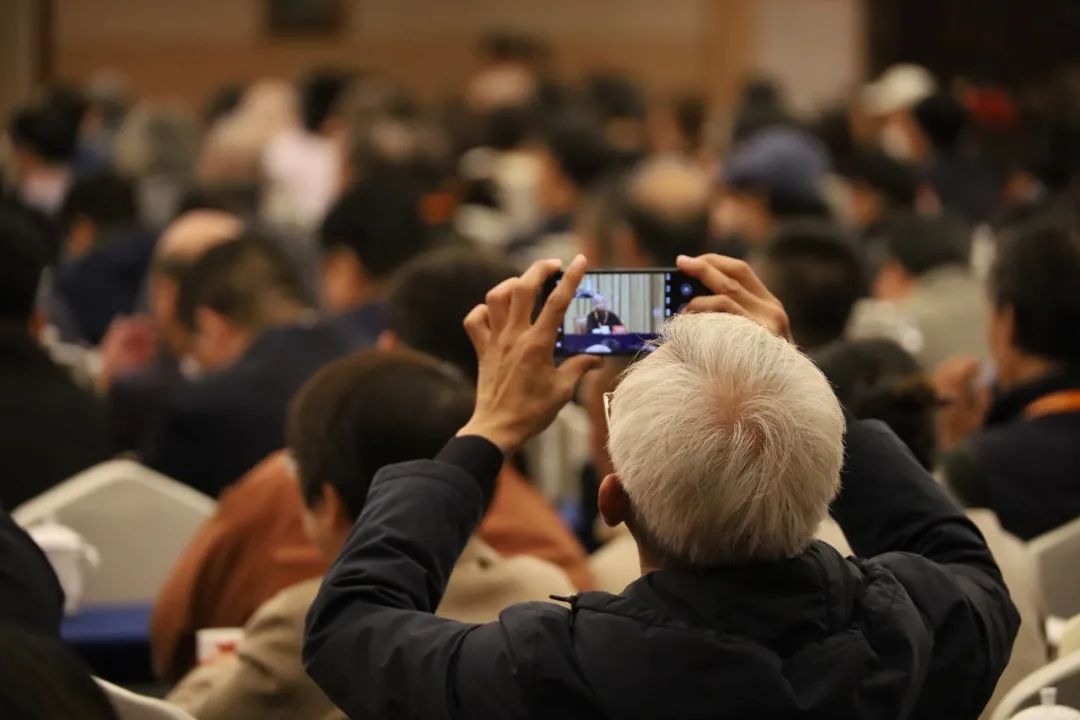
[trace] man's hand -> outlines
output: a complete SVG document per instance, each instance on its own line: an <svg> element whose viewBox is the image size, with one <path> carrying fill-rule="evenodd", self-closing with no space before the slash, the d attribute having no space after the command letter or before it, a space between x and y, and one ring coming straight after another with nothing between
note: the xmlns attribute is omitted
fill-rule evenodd
<svg viewBox="0 0 1080 720"><path fill-rule="evenodd" d="M676 262L678 269L699 281L715 295L694 298L688 305L687 312L724 312L746 317L793 343L789 320L781 302L769 291L747 263L741 260L715 254L707 254L697 257L679 256Z"/></svg>
<svg viewBox="0 0 1080 720"><path fill-rule="evenodd" d="M954 357L942 363L934 373L933 382L938 395L947 404L939 410L937 418L938 450L942 452L950 451L983 426L990 404L990 388L979 383L980 362L974 358Z"/></svg>
<svg viewBox="0 0 1080 720"><path fill-rule="evenodd" d="M547 299L535 323L531 319L538 295L546 279L560 268L559 260L536 261L521 277L505 280L487 294L485 303L474 308L465 319L465 327L476 349L479 363L476 409L470 420L457 435L478 435L491 441L508 455L524 442L547 427L561 408L571 399L575 386L585 373L600 364L599 358L585 355L570 358L556 368L554 362L555 341L566 311L585 273L586 259L579 255L570 265L558 286Z"/></svg>
<svg viewBox="0 0 1080 720"><path fill-rule="evenodd" d="M143 369L153 363L157 350L157 331L155 323L149 317L131 316L117 318L113 320L99 346L102 365L97 381L98 390L106 392L117 377Z"/></svg>

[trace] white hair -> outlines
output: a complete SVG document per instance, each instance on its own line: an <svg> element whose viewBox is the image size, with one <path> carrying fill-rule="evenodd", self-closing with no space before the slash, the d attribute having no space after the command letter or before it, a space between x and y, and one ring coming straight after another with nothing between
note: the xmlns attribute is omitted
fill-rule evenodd
<svg viewBox="0 0 1080 720"><path fill-rule="evenodd" d="M615 469L630 500L639 541L661 561L702 567L776 560L796 555L807 548L839 487L845 424L840 406L827 380L811 361L792 345L748 319L726 314L710 313L677 316L664 327L658 349L628 370L612 399L608 445Z"/></svg>

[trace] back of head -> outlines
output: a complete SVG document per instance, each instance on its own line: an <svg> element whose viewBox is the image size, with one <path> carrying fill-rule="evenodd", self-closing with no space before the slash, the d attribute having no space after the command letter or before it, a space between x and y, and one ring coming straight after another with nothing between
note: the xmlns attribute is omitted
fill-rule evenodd
<svg viewBox="0 0 1080 720"><path fill-rule="evenodd" d="M54 720L58 718L78 718L82 720L116 720L117 716L104 692L94 681L85 665L60 640L8 625L0 626L0 715L11 720Z"/></svg>
<svg viewBox="0 0 1080 720"><path fill-rule="evenodd" d="M287 425L287 443L298 466L302 492L308 505L319 502L324 484L334 487L341 497L351 518L357 518L364 506L371 481L378 470L386 465L435 456L446 442L468 421L473 409L473 389L453 368L420 354L407 351L368 351L345 357L326 366L302 387L291 404Z"/></svg>
<svg viewBox="0 0 1080 720"><path fill-rule="evenodd" d="M542 123L541 142L554 159L561 173L579 188L588 188L602 179L610 169L614 156L604 136L603 129L595 116L588 112L578 109L567 109L552 114Z"/></svg>
<svg viewBox="0 0 1080 720"><path fill-rule="evenodd" d="M695 256L706 252L709 238L709 215L708 210L710 187L708 176L696 166L686 161L671 157L659 157L643 162L629 180L623 211L624 219L641 249L657 265L672 265L679 254Z"/></svg>
<svg viewBox="0 0 1080 720"><path fill-rule="evenodd" d="M815 354L814 360L835 388L838 399L857 419L880 419L893 430L927 469L933 468L936 449L935 418L937 403L935 391L916 360L895 342L887 339L866 339L836 343Z"/></svg>
<svg viewBox="0 0 1080 720"><path fill-rule="evenodd" d="M420 195L415 185L401 174L388 172L365 178L344 193L335 203L324 220L320 230L320 241L325 252L344 249L353 252L367 275L377 281L385 280L403 264L423 250L428 245L428 231L422 220L420 205Z"/></svg>
<svg viewBox="0 0 1080 720"><path fill-rule="evenodd" d="M223 316L236 326L255 331L297 315L306 305L302 283L297 270L290 259L281 249L265 238L249 234L210 248L181 274L177 305L178 318L189 331L196 329L195 317L197 308L207 308Z"/></svg>
<svg viewBox="0 0 1080 720"><path fill-rule="evenodd" d="M100 229L108 229L130 225L137 221L137 203L134 185L124 177L110 172L106 172L91 176L80 178L73 184L61 209L61 216L67 224L79 219L88 220Z"/></svg>
<svg viewBox="0 0 1080 720"><path fill-rule="evenodd" d="M14 211L0 210L0 324L10 324L26 327L32 314L42 273L45 267L46 249L46 240L31 222Z"/></svg>
<svg viewBox="0 0 1080 720"><path fill-rule="evenodd" d="M950 94L943 92L937 92L925 98L914 106L913 115L920 128L934 147L940 151L948 152L958 143L969 121L967 110Z"/></svg>
<svg viewBox="0 0 1080 720"><path fill-rule="evenodd" d="M1018 348L1026 353L1075 366L1080 364L1080 335L1075 330L1080 324L1080 225L1076 208L1066 203L1048 209L1044 214L1006 234L1001 240L989 282L992 301L997 308L1012 308L1015 326L1013 341Z"/></svg>
<svg viewBox="0 0 1080 720"><path fill-rule="evenodd" d="M793 336L801 347L810 349L822 346L838 339L844 334L854 303L866 294L866 282L863 264L853 241L832 223L808 219L784 224L777 231L766 248L762 274L764 282L788 310Z"/></svg>
<svg viewBox="0 0 1080 720"><path fill-rule="evenodd" d="M813 215L828 214L823 199L822 190L825 174L829 166L829 158L824 146L816 137L805 131L790 127L770 127L755 134L734 149L724 164L723 173L725 183L734 189L758 193L765 197L773 215Z"/></svg>
<svg viewBox="0 0 1080 720"><path fill-rule="evenodd" d="M899 208L913 208L916 199L917 187L917 179L913 168L895 159L883 151L874 147L857 147L840 162L837 169L840 175L854 182L863 184L880 194L887 202L889 206Z"/></svg>
<svg viewBox="0 0 1080 720"><path fill-rule="evenodd" d="M968 229L962 221L952 216L927 216L908 211L894 213L887 222L885 232L887 255L898 262L909 273L917 277L935 269L951 265L966 265L970 246L970 237Z"/></svg>
<svg viewBox="0 0 1080 720"><path fill-rule="evenodd" d="M350 73L342 70L322 69L311 73L300 82L299 93L299 107L302 124L308 132L315 133L322 129L348 87L352 77Z"/></svg>
<svg viewBox="0 0 1080 720"><path fill-rule="evenodd" d="M474 348L463 327L464 318L475 306L483 302L488 291L504 280L517 275L516 268L507 259L465 247L450 247L424 254L407 264L396 278L387 299L387 327L404 344L455 366L473 382L477 374L477 360Z"/></svg>
<svg viewBox="0 0 1080 720"><path fill-rule="evenodd" d="M186 212L175 219L162 233L155 247L155 270L164 271L171 267L182 268L188 266L212 247L237 237L243 232L243 224L237 216L225 211L197 209Z"/></svg>
<svg viewBox="0 0 1080 720"><path fill-rule="evenodd" d="M9 127L10 136L15 146L34 155L49 164L62 164L70 162L76 153L79 129L87 106L84 98L77 91L67 88L56 88L34 103L16 112Z"/></svg>
<svg viewBox="0 0 1080 720"><path fill-rule="evenodd" d="M660 564L701 567L773 561L799 554L808 546L838 489L843 456L844 420L837 400L823 374L792 345L747 319L724 314L679 315L666 326L659 348L628 370L612 399L609 444L613 464L630 500L639 544Z"/></svg>

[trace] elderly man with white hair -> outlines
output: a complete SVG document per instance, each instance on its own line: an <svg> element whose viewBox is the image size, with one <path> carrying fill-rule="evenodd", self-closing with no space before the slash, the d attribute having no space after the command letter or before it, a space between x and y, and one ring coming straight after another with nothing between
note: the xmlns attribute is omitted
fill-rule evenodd
<svg viewBox="0 0 1080 720"><path fill-rule="evenodd" d="M555 367L552 351L558 327L584 272L585 258L576 258L534 322L531 317L537 291L559 263L541 262L499 286L465 320L481 362L475 414L436 458L383 468L372 484L367 505L310 611L305 649L307 671L351 718L977 718L1008 659L1019 619L983 538L886 426L873 421L848 421L824 376L790 342L786 312L745 263L718 256L679 259L679 266L714 291L667 325L658 348L631 368L608 402L613 473L601 483L599 505L608 524L626 523L638 546L643 576L617 595L597 592L507 608L497 622L478 626L434 617L451 569L474 527L503 458L550 421L597 359L579 355ZM846 559L813 536L830 507L859 557Z"/></svg>

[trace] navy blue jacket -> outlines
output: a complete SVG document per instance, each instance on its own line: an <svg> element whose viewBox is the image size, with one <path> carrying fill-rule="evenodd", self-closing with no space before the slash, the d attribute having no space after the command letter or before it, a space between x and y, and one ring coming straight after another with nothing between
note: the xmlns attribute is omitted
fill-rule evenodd
<svg viewBox="0 0 1080 720"><path fill-rule="evenodd" d="M494 447L477 437L451 440L438 459L386 467L374 480L368 502L343 551L330 570L309 615L304 650L306 669L328 696L352 718L695 718L976 719L1008 659L1019 618L984 540L890 430L877 421L859 421L849 426L843 493L833 510L860 559L846 559L817 541L801 555L776 563L686 572L657 571L644 576L617 595L595 592L575 596L568 607L545 602L517 605L504 610L497 622L476 626L433 616L455 561L480 517L482 491L491 485L500 460Z"/></svg>

